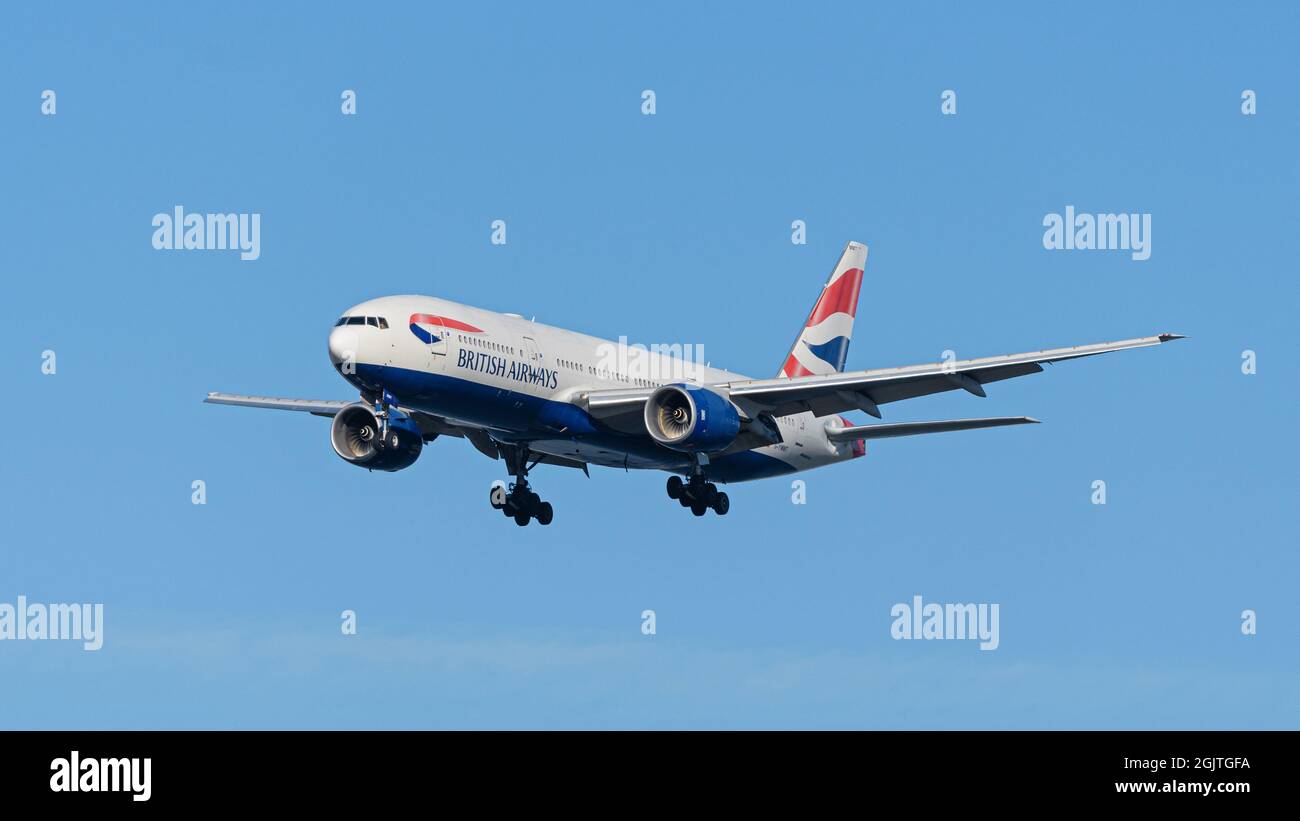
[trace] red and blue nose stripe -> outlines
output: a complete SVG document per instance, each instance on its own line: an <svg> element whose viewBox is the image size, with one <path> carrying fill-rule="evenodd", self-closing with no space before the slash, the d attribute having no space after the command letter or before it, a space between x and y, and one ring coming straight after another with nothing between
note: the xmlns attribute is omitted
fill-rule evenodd
<svg viewBox="0 0 1300 821"><path fill-rule="evenodd" d="M426 344L431 344L440 340L439 332L444 329L458 330L469 333L483 333L482 329L476 327L452 318L427 314L418 313L410 315L409 328L416 337ZM421 325L429 325L433 327L433 332L424 329Z"/></svg>

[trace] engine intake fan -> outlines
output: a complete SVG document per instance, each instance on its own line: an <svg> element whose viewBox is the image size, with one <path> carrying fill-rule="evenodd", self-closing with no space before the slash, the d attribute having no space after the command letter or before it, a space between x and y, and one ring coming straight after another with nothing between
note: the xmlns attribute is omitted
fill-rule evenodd
<svg viewBox="0 0 1300 821"><path fill-rule="evenodd" d="M724 450L737 438L740 426L739 412L728 399L707 388L676 384L659 387L647 400L644 413L645 425L652 438L666 447L679 451L695 453L712 453Z"/></svg>
<svg viewBox="0 0 1300 821"><path fill-rule="evenodd" d="M389 409L387 427L372 408L362 403L355 403L345 407L335 415L331 429L331 443L336 453L349 464L373 470L396 471L409 467L418 459L423 447L422 433L412 419L394 409Z"/></svg>

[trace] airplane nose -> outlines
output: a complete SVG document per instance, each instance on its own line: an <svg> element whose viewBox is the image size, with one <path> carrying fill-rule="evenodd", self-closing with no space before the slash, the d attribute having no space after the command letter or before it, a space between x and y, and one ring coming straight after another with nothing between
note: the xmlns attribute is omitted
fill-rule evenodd
<svg viewBox="0 0 1300 821"><path fill-rule="evenodd" d="M345 326L340 326L332 329L328 341L328 349L331 363L337 366L346 362L356 363L357 359L357 335L355 331Z"/></svg>

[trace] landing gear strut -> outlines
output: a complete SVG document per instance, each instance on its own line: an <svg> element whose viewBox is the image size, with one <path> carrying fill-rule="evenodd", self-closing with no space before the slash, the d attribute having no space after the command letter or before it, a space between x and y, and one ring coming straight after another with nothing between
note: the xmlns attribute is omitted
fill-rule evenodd
<svg viewBox="0 0 1300 821"><path fill-rule="evenodd" d="M505 516L512 518L518 526L525 526L533 519L543 526L549 525L553 518L553 506L548 502L542 501L538 494L532 491L527 480L527 474L541 459L528 463L529 452L526 446L516 446L505 451L508 470L515 476L515 481L504 490L494 485L490 494L491 507L502 511Z"/></svg>
<svg viewBox="0 0 1300 821"><path fill-rule="evenodd" d="M729 498L726 493L718 490L715 484L707 481L702 473L696 472L687 482L678 476L671 476L667 481L667 493L670 499L675 499L684 507L689 507L695 516L703 516L707 510L711 509L718 515L725 515L729 510Z"/></svg>

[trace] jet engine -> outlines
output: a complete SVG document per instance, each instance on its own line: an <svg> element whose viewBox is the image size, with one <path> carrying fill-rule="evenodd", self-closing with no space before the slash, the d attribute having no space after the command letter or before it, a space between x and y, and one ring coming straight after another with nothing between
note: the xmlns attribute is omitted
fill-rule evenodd
<svg viewBox="0 0 1300 821"><path fill-rule="evenodd" d="M343 408L334 417L331 429L331 443L336 453L349 464L373 470L397 471L411 466L420 455L423 445L422 432L412 419L394 409L388 410L387 426L373 408L363 403L354 403Z"/></svg>
<svg viewBox="0 0 1300 821"><path fill-rule="evenodd" d="M730 400L707 388L677 384L663 386L654 391L645 404L644 419L647 430L656 441L668 448L689 453L714 453L724 450L736 439L740 426L739 413Z"/></svg>

